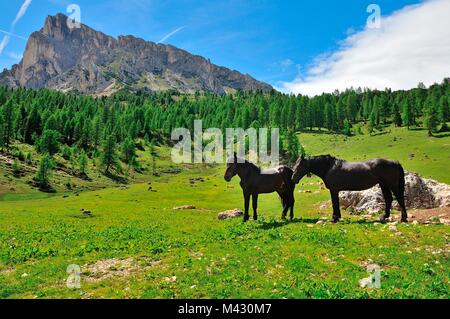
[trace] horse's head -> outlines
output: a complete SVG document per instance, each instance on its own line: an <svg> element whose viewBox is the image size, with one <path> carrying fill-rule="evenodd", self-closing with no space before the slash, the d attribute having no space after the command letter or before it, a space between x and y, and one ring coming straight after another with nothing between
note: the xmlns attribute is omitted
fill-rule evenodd
<svg viewBox="0 0 450 319"><path fill-rule="evenodd" d="M230 182L233 177L237 174L237 167L238 161L236 153L235 152L234 157L228 159L225 173L224 178L227 182Z"/></svg>
<svg viewBox="0 0 450 319"><path fill-rule="evenodd" d="M298 184L303 177L310 174L309 168L309 164L308 159L303 156L305 155L302 155L297 161L293 169L294 172L292 177L292 181L296 184Z"/></svg>

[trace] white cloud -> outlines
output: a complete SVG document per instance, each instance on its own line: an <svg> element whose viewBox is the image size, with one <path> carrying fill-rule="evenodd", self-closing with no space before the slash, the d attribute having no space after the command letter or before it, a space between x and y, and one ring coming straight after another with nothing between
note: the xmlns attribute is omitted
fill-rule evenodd
<svg viewBox="0 0 450 319"><path fill-rule="evenodd" d="M162 39L157 42L158 44L161 43L165 42L167 40L171 37L185 28L184 26L182 27L180 27L171 32L163 37Z"/></svg>
<svg viewBox="0 0 450 319"><path fill-rule="evenodd" d="M292 82L281 82L278 89L282 91L312 95L320 94L324 92L332 92L336 89L343 90L350 87L366 87L382 89L388 87L395 90L413 88L420 82L430 85L450 76L450 0L430 0L418 5L409 6L386 17L382 18L380 29L365 29L346 38L336 52L319 56L315 60L304 75L300 75Z"/></svg>
<svg viewBox="0 0 450 319"><path fill-rule="evenodd" d="M23 36L15 34L12 33L4 30L0 29L0 33L2 33L10 36L19 38L23 40L27 40L27 38Z"/></svg>
<svg viewBox="0 0 450 319"><path fill-rule="evenodd" d="M14 60L18 60L22 59L22 54L17 53L13 52L7 52L6 55L10 58Z"/></svg>
<svg viewBox="0 0 450 319"><path fill-rule="evenodd" d="M12 27L16 27L15 26L20 20L26 12L32 1L33 0L25 0L18 12L12 24Z"/></svg>
<svg viewBox="0 0 450 319"><path fill-rule="evenodd" d="M2 54L4 49L5 49L8 44L10 40L10 35L5 35L0 43L0 54Z"/></svg>
<svg viewBox="0 0 450 319"><path fill-rule="evenodd" d="M25 0L23 3L16 16L12 23L10 28L11 32L7 32L3 31L1 32L6 34L5 35L0 43L0 54L2 54L4 50L9 43L11 36L15 36L13 33L16 25L24 15L26 12L32 1L33 0Z"/></svg>

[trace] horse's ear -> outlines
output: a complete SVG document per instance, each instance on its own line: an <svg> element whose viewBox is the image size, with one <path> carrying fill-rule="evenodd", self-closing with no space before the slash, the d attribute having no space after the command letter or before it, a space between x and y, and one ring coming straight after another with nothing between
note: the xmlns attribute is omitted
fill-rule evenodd
<svg viewBox="0 0 450 319"><path fill-rule="evenodd" d="M305 158L305 156L302 152L301 159L302 160L306 159Z"/></svg>
<svg viewBox="0 0 450 319"><path fill-rule="evenodd" d="M234 156L235 162L237 159L237 154L238 153L234 152Z"/></svg>

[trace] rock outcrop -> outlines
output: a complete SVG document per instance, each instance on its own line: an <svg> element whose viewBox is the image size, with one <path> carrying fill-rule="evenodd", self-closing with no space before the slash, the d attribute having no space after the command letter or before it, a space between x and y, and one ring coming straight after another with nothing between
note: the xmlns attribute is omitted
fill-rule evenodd
<svg viewBox="0 0 450 319"><path fill-rule="evenodd" d="M405 198L407 209L427 209L443 207L450 207L450 186L430 179L421 178L417 173L406 172L405 177ZM385 203L380 187L377 186L366 191L354 192L340 192L340 198L341 206L346 209L351 209L356 212L367 212L372 213L384 211ZM393 207L399 209L398 203L394 200Z"/></svg>
<svg viewBox="0 0 450 319"><path fill-rule="evenodd" d="M232 209L234 210L230 210L222 212L218 214L218 219L220 220L224 220L236 218L243 216L245 214L239 209Z"/></svg>
<svg viewBox="0 0 450 319"><path fill-rule="evenodd" d="M104 95L112 93L122 88L128 88L133 90L156 91L174 90L183 93L192 93L199 91L221 94L237 90L252 91L256 90L269 91L272 87L249 76L213 64L208 60L172 46L150 42L131 36L121 36L117 39L94 30L83 24L78 28L69 28L68 17L62 14L47 17L44 27L40 31L32 33L29 39L21 62L0 74L0 85L11 87L23 87L36 89L45 87L65 91L76 91L87 94Z"/></svg>

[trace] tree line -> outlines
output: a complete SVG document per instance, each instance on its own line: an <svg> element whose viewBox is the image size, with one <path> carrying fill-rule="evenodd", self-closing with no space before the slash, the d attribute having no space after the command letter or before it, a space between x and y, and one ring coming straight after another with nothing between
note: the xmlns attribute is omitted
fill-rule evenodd
<svg viewBox="0 0 450 319"><path fill-rule="evenodd" d="M0 86L0 148L7 152L15 141L33 145L38 152L49 157L44 160L50 163L53 155L59 153L68 158L77 153L80 163L86 163L86 157L98 157L106 174L112 169L120 170L120 161L139 168L136 156L136 141L141 138L147 143L157 143L169 135L174 128L183 127L193 130L194 119L203 119L203 127L216 127L224 130L232 127L251 128L279 128L282 135L282 150L292 161L302 150L295 136L296 132L316 129L350 135L355 133L354 125L364 122L369 133L391 124L411 128L423 125L431 134L440 130L445 131L450 120L449 99L449 78L427 88L421 83L414 89L402 91L355 89L312 97L301 95L288 95L274 91L264 94L260 92L239 92L228 95L216 95L208 93L185 95L173 91L149 94L140 92L120 92L108 97L95 97L54 91L46 89L34 90L20 88L12 90Z"/></svg>

